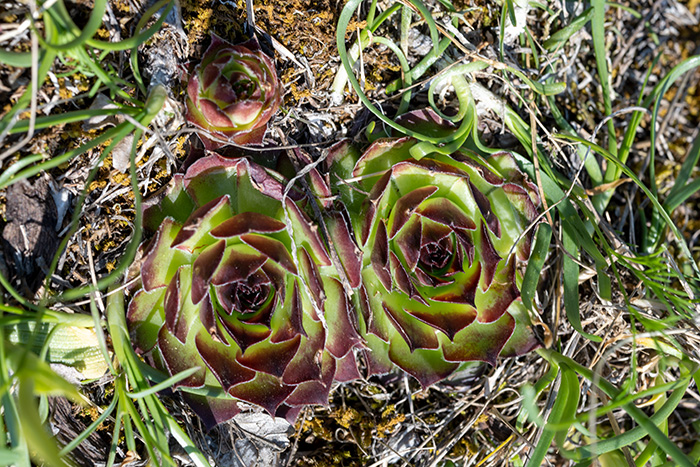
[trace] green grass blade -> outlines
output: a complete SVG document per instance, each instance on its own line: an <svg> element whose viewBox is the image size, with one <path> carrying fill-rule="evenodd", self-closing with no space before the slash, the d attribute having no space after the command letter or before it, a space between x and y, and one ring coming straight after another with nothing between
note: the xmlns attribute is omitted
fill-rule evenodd
<svg viewBox="0 0 700 467"><path fill-rule="evenodd" d="M174 7L175 2L172 0L161 0L149 8L144 14L137 26L136 31L140 31L143 27L163 6L167 4L164 10L154 24L136 35L118 42L110 42L92 39L87 40L87 44L93 47L107 51L121 51L135 48L142 44L152 37L155 33L159 31L168 14Z"/></svg>
<svg viewBox="0 0 700 467"><path fill-rule="evenodd" d="M700 179L696 179L675 192L673 196L669 196L666 200L663 205L667 212L671 213L678 207L694 194L700 190ZM675 185L674 188L681 186L679 185Z"/></svg>
<svg viewBox="0 0 700 467"><path fill-rule="evenodd" d="M654 96L654 106L652 112L652 124L650 129L651 137L649 172L650 176L651 192L656 194L656 188L655 165L654 166L656 143L656 123L658 116L660 103L665 94L675 82L679 78L684 74L695 68L700 67L700 56L696 56L685 60L671 70L655 88L651 96L647 98Z"/></svg>
<svg viewBox="0 0 700 467"><path fill-rule="evenodd" d="M398 124L383 114L374 104L362 91L362 87L354 74L352 66L345 43L345 33L356 10L362 0L350 0L343 8L339 17L336 35L336 43L341 61L346 72L348 81L357 94L364 106L383 122L390 127L409 136L412 136L422 141L426 141L435 144L450 143L460 136L462 128L456 131L454 135L442 138L434 137L416 132ZM435 22L426 6L417 0L408 0L412 5L416 7L428 24L433 45L433 49L437 49L438 45L438 32Z"/></svg>
<svg viewBox="0 0 700 467"><path fill-rule="evenodd" d="M645 194L659 213L676 238L677 243L685 256L690 260L689 262L695 273L700 277L700 270L695 262L686 242L675 224L670 218L667 212L661 205L658 200L651 192L637 177L635 173L624 164L621 163L618 158L601 147L582 139L565 135L558 135L559 137L575 141L585 145L589 145L594 151L606 158L609 162L618 166L622 172L630 178Z"/></svg>
<svg viewBox="0 0 700 467"><path fill-rule="evenodd" d="M555 437L561 440L566 436L566 430L560 435L557 430L552 429L550 424L557 424L563 419L572 418L570 413L573 407L574 414L578 405L579 387L579 383L575 372L562 365L561 367L561 383L549 417L535 448L525 467L538 467L542 465L545 457Z"/></svg>
<svg viewBox="0 0 700 467"><path fill-rule="evenodd" d="M82 442L90 436L103 422L107 420L116 407L118 401L118 397L114 397L111 403L95 421L90 424L87 428L68 444L61 449L58 456L64 457L76 448Z"/></svg>
<svg viewBox="0 0 700 467"><path fill-rule="evenodd" d="M578 145L577 151L594 186L597 186L603 183L603 173L595 157L591 155L582 147ZM578 137L579 135L561 113L553 96L548 96L549 107L556 122L563 133ZM593 200L595 205L595 197Z"/></svg>
<svg viewBox="0 0 700 467"><path fill-rule="evenodd" d="M551 96L559 94L566 90L566 83L562 82L554 82L542 83L530 80L524 73L512 67L506 67L505 69L517 76L535 92L543 96Z"/></svg>
<svg viewBox="0 0 700 467"><path fill-rule="evenodd" d="M601 341L600 337L587 333L583 330L580 316L579 299L579 265L574 259L578 259L578 247L576 242L570 234L571 233L564 230L562 240L563 247L568 253L563 256L563 278L564 300L564 306L567 318L573 329L583 336L590 340L597 341Z"/></svg>
<svg viewBox="0 0 700 467"><path fill-rule="evenodd" d="M552 229L550 225L543 222L538 227L534 244L523 279L521 290L522 301L528 309L532 310L532 303L546 258L549 251L552 233Z"/></svg>
<svg viewBox="0 0 700 467"><path fill-rule="evenodd" d="M586 10L580 15L573 19L570 24L552 34L543 44L543 47L550 52L552 52L564 46L564 45L571 37L588 23L593 16L593 8L591 7Z"/></svg>
<svg viewBox="0 0 700 467"><path fill-rule="evenodd" d="M679 192L687 182L691 175L694 168L698 165L698 161L700 161L700 133L695 139L690 149L687 154L676 179L673 187L669 193L668 197L672 198L678 190Z"/></svg>
<svg viewBox="0 0 700 467"><path fill-rule="evenodd" d="M110 129L93 139L79 147L42 163L34 165L20 171L14 179L24 179L29 178L41 172L49 170L65 163L77 156L104 143L109 140L121 139L133 129L133 125L128 122L124 122L116 127ZM0 186L0 190L5 188L9 185L11 181L4 181Z"/></svg>
<svg viewBox="0 0 700 467"><path fill-rule="evenodd" d="M201 369L199 367L192 367L177 374L145 390L134 393L127 391L127 395L133 399L140 399L157 393L165 389L170 388L180 381L190 376Z"/></svg>
<svg viewBox="0 0 700 467"><path fill-rule="evenodd" d="M190 457L196 467L211 467L210 465L202 453L197 449L193 449L194 444L183 430L175 421L172 417L168 417L168 429L173 437L183 448Z"/></svg>
<svg viewBox="0 0 700 467"><path fill-rule="evenodd" d="M687 378L687 383L674 391L662 408L650 418L633 403L626 404L623 408L639 426L611 439L615 439L615 447L609 450L617 449L633 442L634 438L631 433L639 434L639 439L647 434L656 442L663 451L674 459L678 467L697 467L657 426L672 413L684 395L690 382L690 378ZM596 374L591 370L577 363L573 360L551 349L538 349L537 352L549 361L568 366L582 376L595 384L609 396L614 399L620 396L620 390L603 378ZM589 451L591 455L601 454L600 446L608 440L595 443L593 450ZM664 410L668 404L670 406L668 413ZM625 439L625 443L620 443L621 439ZM672 401L676 404L671 405Z"/></svg>
<svg viewBox="0 0 700 467"><path fill-rule="evenodd" d="M697 165L700 158L700 134L695 139L692 146L688 152L679 172L674 184L665 201L664 206L670 214L675 209L700 188L700 178L689 184L687 183L694 169Z"/></svg>
<svg viewBox="0 0 700 467"><path fill-rule="evenodd" d="M575 419L580 397L580 384L576 373L565 366L562 366L562 380L560 388L560 394L564 389L565 395L558 394L556 398L563 397L564 401L560 412L556 421L561 425L562 421L567 421ZM570 426L569 421L563 426L555 427L555 442L560 449L563 448Z"/></svg>
<svg viewBox="0 0 700 467"><path fill-rule="evenodd" d="M86 109L46 116L36 118L35 130L39 130L52 127L58 125L84 121L94 117L105 117L114 115L127 114L133 116L137 115L140 109L133 107L124 107L120 108ZM10 134L22 133L28 131L29 125L29 120L21 120L11 129Z"/></svg>
<svg viewBox="0 0 700 467"><path fill-rule="evenodd" d="M8 66L24 68L28 68L32 66L32 56L31 52L14 52L0 49L0 62ZM38 60L41 61L41 52Z"/></svg>
<svg viewBox="0 0 700 467"><path fill-rule="evenodd" d="M15 162L4 171L0 176L0 185L9 186L9 182L11 181L13 176L19 171L28 166L43 159L43 156L40 154L35 154L30 156L25 157Z"/></svg>
<svg viewBox="0 0 700 467"><path fill-rule="evenodd" d="M78 35L66 43L51 43L45 40L41 44L47 49L61 52L65 52L83 45L88 39L92 38L103 23L102 19L106 11L107 0L95 0L93 9L87 22ZM62 1L59 0L52 9L51 12L60 17L68 30L64 32L63 37L58 39L65 39L65 36L72 35L70 31L79 30L79 29L72 20Z"/></svg>
<svg viewBox="0 0 700 467"><path fill-rule="evenodd" d="M55 441L48 433L47 428L41 420L35 400L34 381L30 378L23 378L19 384L18 395L18 408L21 415L20 421L22 428L22 435L26 440L30 448L32 458L39 463L43 464L50 467L66 467L70 465L60 457L58 447Z"/></svg>
<svg viewBox="0 0 700 467"><path fill-rule="evenodd" d="M606 116L612 115L612 100L611 77L607 65L607 52L605 46L605 10L606 4L605 0L592 0L591 3L593 9L592 22L592 31L594 50L598 74L602 90L604 107ZM614 122L611 118L607 123L608 129L608 145L609 151L613 154L617 154L617 146Z"/></svg>
<svg viewBox="0 0 700 467"><path fill-rule="evenodd" d="M686 59L674 67L664 79L656 85L650 94L642 101L641 94L637 105L648 108L656 99L660 100L665 92L664 87L670 82L674 82L684 73L696 67L700 66L700 56L695 56ZM626 163L630 151L636 137L636 133L644 115L643 111L633 113L624 136L619 153L619 159L622 163ZM610 165L607 169L605 175L605 183L609 183L618 179L622 173L618 166L614 165ZM655 57L654 61L649 68L645 80L645 84L640 92L643 92L655 66L662 54L660 54ZM607 204L615 191L611 190L599 196L603 198L602 203L603 207ZM656 125L652 125L653 130Z"/></svg>
<svg viewBox="0 0 700 467"><path fill-rule="evenodd" d="M3 414L12 452L17 456L16 467L30 467L31 465L29 454L29 449L26 438L22 434L20 419L15 400L7 391L2 397L2 402Z"/></svg>

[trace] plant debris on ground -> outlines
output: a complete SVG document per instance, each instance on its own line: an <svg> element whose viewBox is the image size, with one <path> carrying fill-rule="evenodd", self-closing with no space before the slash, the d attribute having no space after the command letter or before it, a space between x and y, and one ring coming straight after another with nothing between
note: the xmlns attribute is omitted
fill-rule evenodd
<svg viewBox="0 0 700 467"><path fill-rule="evenodd" d="M592 2L455 1L361 2L344 31L337 31L344 4L325 0L144 2L136 0L28 2L5 0L0 9L0 209L2 217L0 389L2 408L0 458L9 465L63 465L208 465L369 466L696 465L700 460L700 274L700 70L700 2L694 0ZM242 149L247 156L269 162L298 148L314 162L343 137L364 148L380 131L391 131L339 75L344 68L335 40L338 33L348 49L364 39L354 70L364 98L391 120L402 107L401 81L432 52L431 27L417 9L426 6L446 43L422 74L411 77L410 110L428 107L430 94L448 116L460 112L456 91L444 79L455 67L472 62L484 65L466 73L476 108L478 137L485 147L519 153L545 201L541 221L551 227L531 290L522 292L538 312L534 328L545 348L496 365L471 363L427 390L400 371L335 386L327 406L306 407L292 426L250 409L246 416L207 430L174 390L149 391L155 380L133 352L117 301L135 291L132 278L143 260L140 200L155 197L203 151L196 128L184 121L187 80L215 34L235 44L256 36L265 52L273 57L284 92L280 109L270 121L262 144ZM366 16L374 8L397 11L382 23ZM572 212L590 243L577 243ZM63 326L81 328L81 338L63 338ZM388 44L369 38L386 38L405 53L405 65ZM85 341L95 353L83 355Z"/></svg>

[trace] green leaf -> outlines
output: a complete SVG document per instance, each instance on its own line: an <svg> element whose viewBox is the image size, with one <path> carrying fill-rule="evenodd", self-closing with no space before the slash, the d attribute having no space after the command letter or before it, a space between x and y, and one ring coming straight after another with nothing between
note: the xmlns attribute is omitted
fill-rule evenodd
<svg viewBox="0 0 700 467"><path fill-rule="evenodd" d="M561 365L561 383L549 417L545 426L542 430L542 434L526 466L527 467L537 467L541 466L553 440L557 437L557 443L561 446L566 436L567 430L558 431L552 428L552 425L556 425L561 421L571 417L573 408L573 414L575 414L580 390L578 380L576 373L564 365Z"/></svg>
<svg viewBox="0 0 700 467"><path fill-rule="evenodd" d="M653 441L657 443L664 452L673 458L677 466L688 467L698 467L657 427L660 423L671 415L683 397L691 381L690 377L686 376L680 387L673 392L666 403L653 416L649 417L631 401L622 407L639 426L613 438L601 441L590 447L580 448L573 452L586 452L585 458L598 455L604 452L608 452L630 444L647 435L651 437ZM567 365L573 370L597 386L612 399L616 399L621 396L621 391L594 371L551 349L537 349L538 353L553 364Z"/></svg>
<svg viewBox="0 0 700 467"><path fill-rule="evenodd" d="M568 231L564 231L562 239L563 247L568 253L563 256L563 272L564 304L567 317L572 327L584 337L595 342L600 342L602 339L598 336L587 333L583 330L581 322L579 306L579 286L578 282L579 274L579 266L575 259L578 259L578 246Z"/></svg>
<svg viewBox="0 0 700 467"><path fill-rule="evenodd" d="M47 364L37 359L33 360L29 358L29 365L38 373L20 376L20 382L18 392L18 409L23 436L25 437L30 449L32 459L37 463L43 464L52 467L63 467L68 465L60 456L56 441L50 436L46 426L42 421L38 411L35 394L40 393L69 395L65 388L51 391L45 386L47 382L54 382L62 386L68 385L72 390L75 396L79 397L76 389L69 383L51 371ZM43 363L34 365L37 361ZM27 368L26 361L23 369ZM22 354L21 350L15 353ZM38 387L34 385L38 382Z"/></svg>
<svg viewBox="0 0 700 467"><path fill-rule="evenodd" d="M676 179L674 185L669 193L663 207L670 213L697 191L700 190L700 179L687 183L695 167L700 159L700 134L696 138L683 163Z"/></svg>
<svg viewBox="0 0 700 467"><path fill-rule="evenodd" d="M77 403L81 403L82 399L77 389L70 383L61 377L51 369L48 363L42 360L35 354L25 349L24 347L6 343L8 351L7 356L11 367L15 372L17 378L21 379L28 379L33 381L32 386L35 395L63 396L72 400Z"/></svg>
<svg viewBox="0 0 700 467"><path fill-rule="evenodd" d="M0 49L0 62L8 66L24 68L28 68L32 66L32 56L31 52L14 52ZM41 55L39 55L38 60L41 61Z"/></svg>
<svg viewBox="0 0 700 467"><path fill-rule="evenodd" d="M529 259L527 268L525 272L521 288L521 294L522 300L528 310L532 310L532 303L546 257L549 252L552 232L552 227L548 224L543 222L539 224L534 245Z"/></svg>
<svg viewBox="0 0 700 467"><path fill-rule="evenodd" d="M550 36L543 44L544 48L551 52L564 46L565 43L578 31L582 28L590 21L593 16L593 8L591 7L572 20L570 24L559 30Z"/></svg>
<svg viewBox="0 0 700 467"><path fill-rule="evenodd" d="M557 417L559 422L572 420L576 414L580 397L580 387L578 377L574 371L565 366L562 366L562 379L560 389L560 393L557 397L564 397L566 401L562 404L561 411ZM564 429L557 429L555 436L555 440L560 449L562 449L566 440L569 427L568 426Z"/></svg>
<svg viewBox="0 0 700 467"><path fill-rule="evenodd" d="M592 21L592 32L594 49L598 74L602 90L604 107L606 116L612 114L612 93L611 78L607 65L608 54L605 45L605 35L606 33L604 25L605 19L605 10L606 4L605 0L591 0L593 12ZM607 124L608 128L608 141L609 151L613 154L617 154L617 146L614 120L610 119Z"/></svg>

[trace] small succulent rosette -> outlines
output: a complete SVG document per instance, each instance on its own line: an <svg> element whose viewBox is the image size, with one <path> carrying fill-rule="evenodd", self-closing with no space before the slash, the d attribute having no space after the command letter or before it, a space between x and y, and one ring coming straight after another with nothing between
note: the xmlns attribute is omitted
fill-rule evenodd
<svg viewBox="0 0 700 467"><path fill-rule="evenodd" d="M233 45L212 34L211 44L189 78L186 103L186 119L209 134L212 138L199 134L207 150L214 150L230 142L241 145L261 143L269 121L278 109L282 98L282 89L277 76L273 60L262 51L255 38L241 44Z"/></svg>
<svg viewBox="0 0 700 467"><path fill-rule="evenodd" d="M517 356L540 345L532 332L526 309L519 297L520 265L524 265L530 254L531 234L524 233L537 216L540 202L535 186L526 179L510 153L502 152L484 157L465 149L450 155L431 153L417 161L409 152L419 142L409 137L378 139L360 157L348 143L339 143L329 155L336 178L350 182L339 184L341 196L352 213L358 243L363 251L362 284L357 295L361 321L360 330L368 346L367 359L370 374L386 373L396 366L413 376L425 387L449 376L465 361L482 361L495 365L498 357Z"/></svg>
<svg viewBox="0 0 700 467"><path fill-rule="evenodd" d="M239 410L241 401L262 407L271 414L294 420L302 407L309 404L326 404L332 382L358 378L353 348L362 343L341 283L326 272L333 267L319 235L292 192L285 197L285 184L279 175L245 159L229 159L213 154L194 162L184 176L176 175L162 200L150 202L144 213L145 226L157 231L144 255L141 272L141 287L129 305L127 319L135 348L156 366L171 375L195 367L198 371L179 383L178 387L218 389L223 397L206 397L183 390L183 397L209 427L234 416Z"/></svg>

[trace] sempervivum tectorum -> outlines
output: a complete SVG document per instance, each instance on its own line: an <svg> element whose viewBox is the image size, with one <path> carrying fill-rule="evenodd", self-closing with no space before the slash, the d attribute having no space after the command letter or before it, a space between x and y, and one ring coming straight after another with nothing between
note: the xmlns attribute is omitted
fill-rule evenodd
<svg viewBox="0 0 700 467"><path fill-rule="evenodd" d="M279 108L282 98L282 89L277 76L273 60L262 51L256 38L241 44L233 45L212 34L211 44L189 78L186 103L187 111L187 120L205 131L201 138L207 148L212 150L229 142L237 144L261 143L267 127L267 123Z"/></svg>
<svg viewBox="0 0 700 467"><path fill-rule="evenodd" d="M531 330L525 308L519 298L520 266L529 258L531 235L524 233L538 215L539 198L535 186L526 179L511 154L503 152L484 157L465 149L449 155L431 153L417 160L409 150L419 142L409 137L376 140L360 157L346 142L336 146L329 156L335 176L347 183L339 183L341 195L352 213L357 240L363 251L362 285L359 289L358 305L361 310L361 333L367 342L370 373L384 373L396 365L414 377L425 387L448 376L465 361L482 361L495 364L498 357L519 355L539 346ZM425 128L431 125L444 132L451 128L430 112L422 111L403 117L420 123Z"/></svg>
<svg viewBox="0 0 700 467"><path fill-rule="evenodd" d="M135 346L140 353L148 355L154 365L172 375L195 366L199 370L178 385L187 388L220 387L231 397L211 398L184 392L185 399L209 426L230 418L238 411L238 401L256 404L272 414L294 419L300 408L308 404L325 404L332 381L349 379L357 376L352 349L360 342L341 283L323 272L332 265L318 232L294 200L284 196L284 185L278 175L246 159L229 159L212 154L194 163L184 176L176 175L165 197L149 205L144 213L146 226L158 231L145 253L141 274L142 286L128 308L128 321Z"/></svg>

